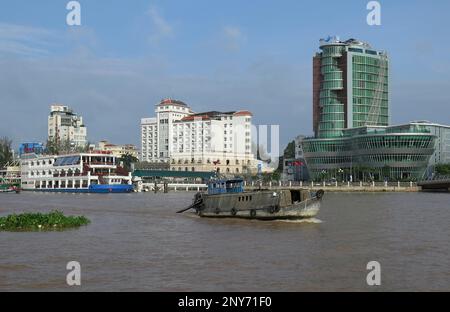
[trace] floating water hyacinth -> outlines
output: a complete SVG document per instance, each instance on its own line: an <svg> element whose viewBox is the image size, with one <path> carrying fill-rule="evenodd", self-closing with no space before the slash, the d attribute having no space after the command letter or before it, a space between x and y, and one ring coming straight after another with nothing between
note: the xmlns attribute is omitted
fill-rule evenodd
<svg viewBox="0 0 450 312"><path fill-rule="evenodd" d="M59 230L79 227L90 224L90 220L83 216L65 216L61 211L55 211L46 214L38 213L26 213L18 215L15 214L4 217L0 217L0 231L46 231Z"/></svg>

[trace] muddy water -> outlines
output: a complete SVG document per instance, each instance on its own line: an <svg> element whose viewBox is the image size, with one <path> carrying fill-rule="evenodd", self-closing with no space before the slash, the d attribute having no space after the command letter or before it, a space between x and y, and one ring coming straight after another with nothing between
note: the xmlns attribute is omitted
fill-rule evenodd
<svg viewBox="0 0 450 312"><path fill-rule="evenodd" d="M304 221L255 221L227 219L201 219L192 214L179 215L174 212L190 204L193 193L106 195L82 194L23 194L0 194L0 215L15 213L59 209L68 214L86 215L92 222L89 226L71 231L43 233L0 233L0 291L19 290L36 291L40 290L159 291L263 291L432 290L450 290L450 194L399 193L367 194L352 193L326 194L320 213L315 219ZM66 285L66 263L74 260L80 262L82 286L74 289ZM377 260L382 268L382 286L375 288L366 285L367 262Z"/></svg>

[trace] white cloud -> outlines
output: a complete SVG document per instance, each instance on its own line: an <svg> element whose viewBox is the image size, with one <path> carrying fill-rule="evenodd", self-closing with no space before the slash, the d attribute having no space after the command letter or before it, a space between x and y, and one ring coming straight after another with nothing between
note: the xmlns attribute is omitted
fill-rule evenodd
<svg viewBox="0 0 450 312"><path fill-rule="evenodd" d="M240 28L235 26L227 26L223 27L223 33L225 37L225 46L228 50L233 51L237 51L241 48L242 44L246 42L247 38L246 37L242 32Z"/></svg>
<svg viewBox="0 0 450 312"><path fill-rule="evenodd" d="M54 32L46 29L5 23L0 23L0 54L8 54L25 56L36 55L44 55L48 54L53 40L58 35Z"/></svg>
<svg viewBox="0 0 450 312"><path fill-rule="evenodd" d="M152 24L153 24L153 30L150 36L150 41L154 43L158 43L161 39L165 38L172 37L174 32L173 26L169 24L169 23L161 14L158 10L157 8L152 6L148 11L148 15L150 16Z"/></svg>

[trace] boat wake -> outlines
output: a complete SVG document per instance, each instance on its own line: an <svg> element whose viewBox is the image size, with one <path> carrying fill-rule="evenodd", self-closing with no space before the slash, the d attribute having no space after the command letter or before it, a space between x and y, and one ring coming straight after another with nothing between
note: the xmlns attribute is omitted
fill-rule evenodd
<svg viewBox="0 0 450 312"><path fill-rule="evenodd" d="M280 220L275 220L275 222L293 223L299 223L297 224L305 223L318 224L323 223L323 221L319 219L315 218L306 218L302 219L298 219Z"/></svg>

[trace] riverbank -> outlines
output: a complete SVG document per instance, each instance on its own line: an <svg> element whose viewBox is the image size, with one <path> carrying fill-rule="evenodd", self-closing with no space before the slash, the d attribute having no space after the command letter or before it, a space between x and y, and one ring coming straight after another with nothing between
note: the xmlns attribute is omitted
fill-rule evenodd
<svg viewBox="0 0 450 312"><path fill-rule="evenodd" d="M291 188L293 189L298 188L305 188L312 191L316 191L321 189L327 192L367 192L371 193L376 192L420 192L422 188L413 182L341 182L343 183L337 182L332 183L320 182L277 182L273 183L269 182L270 183L263 183L261 187L255 183L246 184L245 189L247 191L252 191L261 188L273 190Z"/></svg>
<svg viewBox="0 0 450 312"><path fill-rule="evenodd" d="M341 193L345 192L366 193L364 192L370 193L374 193L381 192L379 193L388 192L420 192L421 188L416 186L410 187L381 187L377 186L373 187L349 187L317 186L312 187L310 186L301 186L307 189L313 191L323 190L327 192L332 192ZM273 190L290 188L294 189L300 186L294 187L285 187L273 186L265 189ZM246 187L245 190L250 191L257 190L257 187Z"/></svg>
<svg viewBox="0 0 450 312"><path fill-rule="evenodd" d="M315 191L322 189L328 192L420 192L422 188L416 184L418 183L410 182L348 182L338 183L298 182L272 182L262 183L261 187L257 182L245 182L244 187L245 191L254 191L260 189L266 189L273 190L290 188L294 189L303 188ZM165 185L168 192L192 192L207 191L207 184L185 183L170 183ZM155 192L155 187L157 188L157 192L164 192L164 184L152 184L148 183L143 185L140 189L140 191L147 192Z"/></svg>

